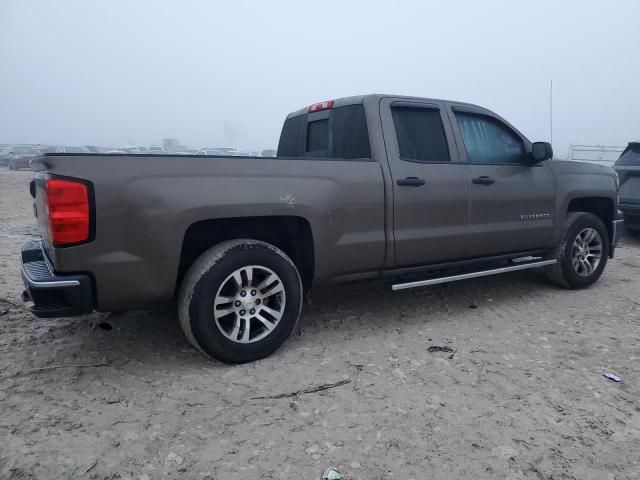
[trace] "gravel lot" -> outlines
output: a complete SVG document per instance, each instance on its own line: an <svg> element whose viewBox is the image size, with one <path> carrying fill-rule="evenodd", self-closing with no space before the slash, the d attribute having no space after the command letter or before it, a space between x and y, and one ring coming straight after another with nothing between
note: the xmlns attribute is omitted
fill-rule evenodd
<svg viewBox="0 0 640 480"><path fill-rule="evenodd" d="M376 281L315 291L312 305L305 308L299 333L268 359L242 366L228 366L209 361L189 347L178 327L174 305L141 311L67 319L44 320L33 318L20 302L19 249L25 241L37 235L27 188L30 173L0 171L0 478L183 479L318 479L325 466L334 465L349 479L640 479L640 241L627 236L595 288L572 292L548 285L538 272L523 272L395 293ZM323 391L276 399L256 399L347 379L350 383ZM107 366L28 371L37 368L101 363ZM604 379L603 372L614 372L625 379L622 385ZM429 352L430 346L449 346L455 353Z"/></svg>

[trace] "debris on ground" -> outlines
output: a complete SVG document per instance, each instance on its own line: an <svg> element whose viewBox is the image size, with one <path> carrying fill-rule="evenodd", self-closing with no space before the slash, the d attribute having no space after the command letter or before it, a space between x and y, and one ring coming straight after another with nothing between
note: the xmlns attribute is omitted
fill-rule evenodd
<svg viewBox="0 0 640 480"><path fill-rule="evenodd" d="M334 383L324 384L317 386L293 392L276 394L278 395L266 396L252 397L251 400L268 399L277 399L291 397L295 397L304 394L314 393L334 388L351 383L351 379L345 379Z"/></svg>
<svg viewBox="0 0 640 480"><path fill-rule="evenodd" d="M608 379L614 382L619 383L624 383L622 379L616 375L612 373L604 373L603 376Z"/></svg>
<svg viewBox="0 0 640 480"><path fill-rule="evenodd" d="M56 365L52 366L40 367L29 369L0 374L0 378L11 377L32 373L36 373L60 369L73 368L91 368L107 366L111 366L111 364L106 362L102 362L100 363L89 364L67 365Z"/></svg>
<svg viewBox="0 0 640 480"><path fill-rule="evenodd" d="M321 480L345 480L345 477L333 467L329 467L324 470L324 471L321 477Z"/></svg>
<svg viewBox="0 0 640 480"><path fill-rule="evenodd" d="M437 346L435 345L428 348L428 352L432 353L437 352L449 353L453 353L454 351L453 349L447 346Z"/></svg>

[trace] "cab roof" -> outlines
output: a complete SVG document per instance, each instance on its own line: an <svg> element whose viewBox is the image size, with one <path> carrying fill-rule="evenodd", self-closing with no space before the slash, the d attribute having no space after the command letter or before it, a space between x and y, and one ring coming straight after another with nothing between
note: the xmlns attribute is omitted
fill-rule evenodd
<svg viewBox="0 0 640 480"><path fill-rule="evenodd" d="M361 95L338 98L333 100L327 100L333 102L331 108L341 107L350 105L363 104L369 101L379 101L384 98L393 98L401 100L410 100L428 101L468 107L482 111L489 111L483 107L469 103L425 97L421 97L389 94L367 94L365 95ZM290 113L286 118L291 118L309 113L309 106L305 107Z"/></svg>

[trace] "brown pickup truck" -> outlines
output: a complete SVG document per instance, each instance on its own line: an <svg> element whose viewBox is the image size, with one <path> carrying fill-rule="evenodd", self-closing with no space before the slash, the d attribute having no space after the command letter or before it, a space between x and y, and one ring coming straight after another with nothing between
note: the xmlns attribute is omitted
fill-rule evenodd
<svg viewBox="0 0 640 480"><path fill-rule="evenodd" d="M226 362L244 362L264 357L277 349L294 330L305 297L316 284L384 277L395 290L537 267L545 268L552 282L570 288L588 287L599 278L617 242L621 224L618 208L616 173L605 166L553 160L549 143L532 143L512 125L485 108L457 102L386 95L366 95L318 103L290 114L284 124L276 158L207 156L48 154L31 163L35 173L30 186L42 240L25 245L22 252L22 274L33 313L44 318L141 307L157 300L177 298L180 323L191 343L206 354Z"/></svg>

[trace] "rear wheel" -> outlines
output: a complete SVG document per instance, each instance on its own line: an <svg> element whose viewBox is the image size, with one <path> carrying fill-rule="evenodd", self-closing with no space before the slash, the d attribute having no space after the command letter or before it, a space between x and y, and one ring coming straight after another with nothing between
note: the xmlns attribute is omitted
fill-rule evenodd
<svg viewBox="0 0 640 480"><path fill-rule="evenodd" d="M565 220L564 231L561 243L554 251L553 255L557 259L557 263L545 268L548 279L558 285L571 289L584 288L589 286L599 279L607 263L609 248L609 240L608 233L602 221L592 213L578 212L570 212Z"/></svg>
<svg viewBox="0 0 640 480"><path fill-rule="evenodd" d="M179 316L182 329L191 343L203 353L227 363L239 363L252 361L267 356L278 348L290 335L298 320L302 304L302 285L298 270L286 254L274 246L260 241L245 239L224 242L206 251L191 267L184 278L179 295Z"/></svg>

